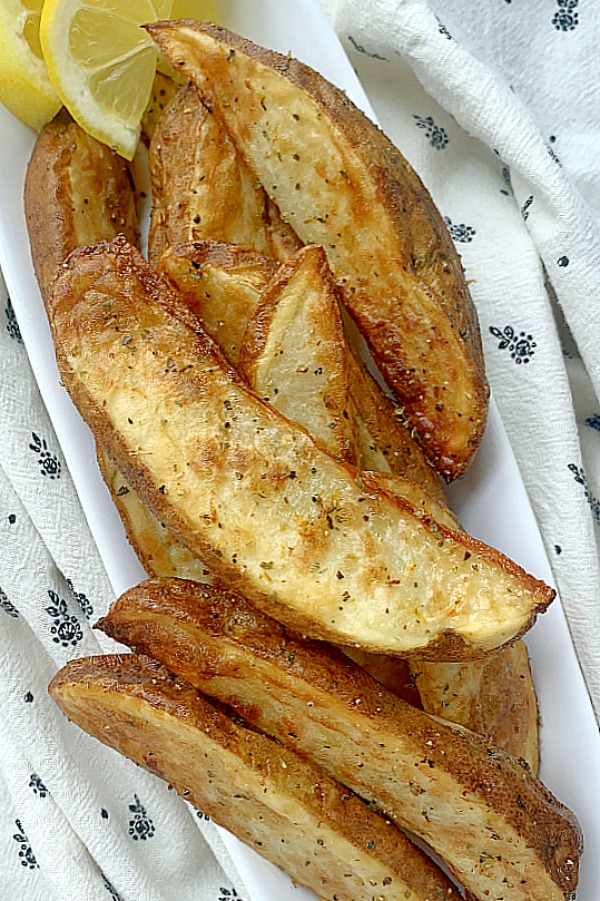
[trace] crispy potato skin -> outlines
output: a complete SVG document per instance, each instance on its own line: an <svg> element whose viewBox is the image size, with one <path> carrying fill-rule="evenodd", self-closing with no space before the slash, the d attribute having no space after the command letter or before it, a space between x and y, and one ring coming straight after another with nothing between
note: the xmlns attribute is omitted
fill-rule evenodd
<svg viewBox="0 0 600 901"><path fill-rule="evenodd" d="M254 175L247 166L223 124L202 103L195 88L189 84L179 91L158 121L150 146L150 168L153 198L149 237L149 260L155 264L168 247L184 242L214 239L253 249L263 254L282 258L301 245L291 228L283 223L276 206L267 196Z"/></svg>
<svg viewBox="0 0 600 901"><path fill-rule="evenodd" d="M212 697L235 708L246 720L300 753L319 762L332 776L377 805L402 827L417 835L439 853L460 881L479 898L510 896L511 901L548 901L572 897L576 887L581 836L575 817L544 788L521 763L488 743L483 738L405 704L333 648L298 637L250 606L243 598L231 592L174 580L145 582L125 593L98 625L107 634L139 651L150 655Z"/></svg>
<svg viewBox="0 0 600 901"><path fill-rule="evenodd" d="M358 110L345 95L304 64L258 47L218 26L189 22L151 24L146 28L173 65L193 80L207 103L223 121L257 177L302 241L325 247L333 272L344 287L346 303L370 346L377 363L403 407L432 463L449 480L464 472L485 428L489 390L485 375L477 318L457 255L446 228L425 187L405 159L377 127Z"/></svg>
<svg viewBox="0 0 600 901"><path fill-rule="evenodd" d="M527 648L522 640L484 659L461 664L456 664L411 660L410 665L413 682L427 711L463 725L488 737L491 742L509 753L526 761L535 775L539 774L540 756L537 700L533 683Z"/></svg>
<svg viewBox="0 0 600 901"><path fill-rule="evenodd" d="M113 747L174 787L178 793L267 858L284 869L295 882L312 890L324 901L371 901L375 896L382 901L394 901L405 894L415 901L458 900L458 892L436 866L387 820L371 810L362 800L317 767L263 735L243 727L213 707L197 690L153 661L134 655L113 655L73 661L59 671L50 684L49 693L70 719L108 746Z"/></svg>
<svg viewBox="0 0 600 901"><path fill-rule="evenodd" d="M127 163L107 147L88 135L63 112L43 128L37 139L27 170L24 195L25 212L34 267L43 299L47 299L51 282L68 254L79 246L112 239L121 233L137 246L139 235L134 193Z"/></svg>
<svg viewBox="0 0 600 901"><path fill-rule="evenodd" d="M399 655L412 653L452 660L481 655L521 635L554 597L554 592L497 551L470 537L450 530L417 511L407 500L367 488L357 472L321 451L305 431L289 422L248 390L188 310L123 238L73 253L55 283L49 312L62 376L76 404L127 479L158 518L219 576L289 625L321 639ZM278 524L275 529L256 528L267 522Z"/></svg>
<svg viewBox="0 0 600 901"><path fill-rule="evenodd" d="M159 122L165 111L172 103L181 86L170 77L157 71L153 84L150 99L141 123L141 140L148 149Z"/></svg>

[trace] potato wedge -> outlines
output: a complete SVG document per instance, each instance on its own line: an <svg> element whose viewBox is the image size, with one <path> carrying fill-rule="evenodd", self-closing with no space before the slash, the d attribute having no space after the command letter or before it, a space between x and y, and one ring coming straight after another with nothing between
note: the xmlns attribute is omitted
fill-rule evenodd
<svg viewBox="0 0 600 901"><path fill-rule="evenodd" d="M121 232L137 246L139 234L134 191L128 164L110 149L85 133L63 109L39 134L27 170L24 194L25 213L31 248L31 254L42 297L47 301L50 285L66 256L77 247L111 239Z"/></svg>
<svg viewBox="0 0 600 901"><path fill-rule="evenodd" d="M98 446L97 453L99 468L121 518L129 541L148 574L157 577L178 577L209 584L213 578L205 565L168 531L143 503L104 449Z"/></svg>
<svg viewBox="0 0 600 901"><path fill-rule="evenodd" d="M148 248L151 262L156 263L164 251L173 244L210 238L248 247L267 255L285 251L285 242L294 232L282 223L275 203L267 201L265 192L247 166L225 128L202 103L195 88L190 85L181 88L158 122L150 147L150 169L153 199Z"/></svg>
<svg viewBox="0 0 600 901"><path fill-rule="evenodd" d="M198 315L207 331L217 342L230 362L237 367L241 345L248 321L255 315L261 293L278 270L278 264L265 257L242 248L220 242L205 241L178 245L168 249L159 261L160 270L190 308ZM426 460L422 450L406 427L395 405L382 390L365 366L350 352L346 363L356 434L359 468L390 471L423 485L428 493L440 501L445 500L438 476Z"/></svg>
<svg viewBox="0 0 600 901"><path fill-rule="evenodd" d="M188 307L196 314L209 334L219 345L231 364L237 366L241 345L248 321L255 312L262 291L279 270L279 262L254 251L217 241L206 241L174 245L168 249L159 261L159 269L179 294Z"/></svg>
<svg viewBox="0 0 600 901"><path fill-rule="evenodd" d="M419 901L460 898L458 892L440 870L408 841L389 821L370 810L366 803L315 766L265 736L243 727L214 708L197 690L156 663L134 655L114 655L73 661L60 670L50 684L49 693L68 717L105 744L123 753L145 769L165 779L180 795L288 873L295 882L313 890L319 899L346 901L394 901L402 896Z"/></svg>
<svg viewBox="0 0 600 901"><path fill-rule="evenodd" d="M420 446L404 423L397 407L381 388L363 363L350 353L348 364L349 386L354 403L354 421L358 445L359 467L366 470L388 471L423 486L428 493L441 503L445 503L445 496L437 474L427 461Z"/></svg>
<svg viewBox="0 0 600 901"><path fill-rule="evenodd" d="M479 898L509 898L513 901L556 901L574 896L581 839L576 819L520 763L476 735L409 706L391 694L359 668L324 644L301 639L252 608L240 595L188 582L168 580L145 582L125 593L97 625L107 634L141 652L149 654L212 697L234 708L249 722L320 765L338 780L377 806L402 827L419 837L439 854L459 881Z"/></svg>
<svg viewBox="0 0 600 901"><path fill-rule="evenodd" d="M449 480L463 473L484 431L489 393L484 369L477 318L458 257L442 219L421 181L391 142L341 92L315 72L294 59L262 49L220 27L186 21L156 23L145 27L177 70L188 76L231 134L249 166L304 243L324 246L334 273L344 287L347 306L370 346L377 364L402 405L433 465Z"/></svg>
<svg viewBox="0 0 600 901"><path fill-rule="evenodd" d="M151 96L142 119L140 137L143 144L148 148L161 118L166 109L173 103L175 96L182 86L165 74L157 71L153 82Z"/></svg>
<svg viewBox="0 0 600 901"><path fill-rule="evenodd" d="M526 761L534 774L538 775L540 763L538 705L527 649L523 641L519 640L514 645L502 648L484 658L454 663L411 658L407 661L363 654L351 656L391 690L414 703L414 692L419 695L421 705L426 711L463 726L486 737L489 741L510 754ZM459 531L460 525L447 506L410 481L389 473L378 474L370 473L362 478L375 479L380 486L407 500L439 523ZM406 691L413 691L413 698Z"/></svg>
<svg viewBox="0 0 600 901"><path fill-rule="evenodd" d="M356 465L357 455L348 374L348 354L337 293L323 248L307 245L281 266L277 275L262 294L256 310L249 320L242 344L238 368L255 391L273 407L279 410L289 419L305 427L318 445L339 459Z"/></svg>
<svg viewBox="0 0 600 901"><path fill-rule="evenodd" d="M127 479L158 518L220 578L290 626L312 636L383 653L422 655L454 660L480 655L521 635L554 598L554 591L478 540L449 529L420 514L409 502L366 487L360 474L321 451L304 430L286 420L245 386L191 313L124 238L73 253L54 284L49 315L62 377L75 403Z"/></svg>
<svg viewBox="0 0 600 901"><path fill-rule="evenodd" d="M414 660L410 661L413 679L426 711L467 726L472 730L486 735L490 741L512 754L525 760L535 775L539 772L540 758L537 699L533 685L528 653L523 640L486 658L466 664L436 663Z"/></svg>
<svg viewBox="0 0 600 901"><path fill-rule="evenodd" d="M513 645L502 649L483 659L454 663L413 659L406 661L385 659L380 662L377 656L361 654L353 657L389 689L414 703L414 693L425 710L479 733L507 752L526 761L535 775L539 772L540 760L538 705L527 649L522 640ZM354 397L361 396L363 404L355 414L359 438L359 458L370 462L375 470L390 460L395 473L405 471L410 479L387 473L378 474L378 481L393 493L404 497L443 525L460 531L461 526L446 505L440 485L408 433L400 434L403 440L400 446L391 443L399 433L390 431L385 411L393 416L393 405L382 392L378 398L371 379L361 390L354 387ZM362 380L367 377L364 368L359 369L357 364L349 372ZM383 442L387 454L380 456L378 440Z"/></svg>

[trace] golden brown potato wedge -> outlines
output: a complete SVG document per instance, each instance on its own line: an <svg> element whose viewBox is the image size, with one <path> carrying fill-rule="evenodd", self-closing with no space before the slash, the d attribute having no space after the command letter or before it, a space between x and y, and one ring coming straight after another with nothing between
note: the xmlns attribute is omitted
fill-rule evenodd
<svg viewBox="0 0 600 901"><path fill-rule="evenodd" d="M73 661L60 670L49 685L50 694L69 718L105 744L117 750L173 786L179 794L267 858L284 869L296 883L313 890L319 899L346 901L393 901L404 897L420 901L460 898L458 892L440 870L386 819L369 809L367 804L314 765L265 736L243 727L213 707L196 689L155 662L135 655L114 655Z"/></svg>
<svg viewBox="0 0 600 901"><path fill-rule="evenodd" d="M388 688L406 699L408 690L418 693L422 707L427 711L479 733L510 754L526 761L535 775L539 772L540 758L538 708L527 648L522 640L480 659L451 663L411 658L407 661L363 654L353 657ZM460 530L460 524L446 506L413 482L388 473L366 475L394 494L407 499L419 510L444 525Z"/></svg>
<svg viewBox="0 0 600 901"><path fill-rule="evenodd" d="M66 256L77 247L115 238L118 233L124 234L132 244L138 244L139 234L134 192L128 163L104 145L86 134L63 109L39 134L27 170L24 195L25 212L34 267L43 299L47 299L50 285Z"/></svg>
<svg viewBox="0 0 600 901"><path fill-rule="evenodd" d="M533 684L527 648L522 640L484 659L463 664L436 663L414 660L410 661L412 676L425 710L466 726L487 736L489 740L511 754L526 760L535 775L539 772L540 756L537 700Z"/></svg>
<svg viewBox="0 0 600 901"><path fill-rule="evenodd" d="M274 260L251 250L222 242L209 240L205 241L175 245L169 248L159 261L159 268L187 305L198 317L209 334L219 345L232 365L237 366L241 345L248 321L255 312L262 291L277 272L280 264Z"/></svg>
<svg viewBox="0 0 600 901"><path fill-rule="evenodd" d="M482 542L438 524L404 500L372 487L353 469L320 450L307 433L272 409L247 388L194 317L130 244L118 237L114 242L73 252L54 284L49 315L62 377L75 403L121 471L153 512L215 575L290 626L315 637L383 653L420 655L455 660L480 655L521 635L553 599L555 591Z"/></svg>
<svg viewBox="0 0 600 901"><path fill-rule="evenodd" d="M241 345L248 321L255 315L261 293L278 270L279 264L259 254L221 242L206 241L178 245L167 250L159 262L159 268L189 307L198 315L207 331L217 342L230 362L237 367ZM426 460L422 450L405 426L394 404L384 393L366 367L350 353L346 362L356 435L359 468L394 472L424 486L429 494L443 502L444 496L438 476Z"/></svg>
<svg viewBox="0 0 600 901"><path fill-rule="evenodd" d="M141 140L145 146L149 148L151 140L156 130L159 121L165 110L173 103L175 96L182 86L165 74L157 71L153 82L151 96L143 116L141 126Z"/></svg>
<svg viewBox="0 0 600 901"><path fill-rule="evenodd" d="M289 419L305 427L318 445L339 459L356 464L357 454L349 389L348 354L337 293L323 248L308 246L299 251L284 264L262 294L256 309L249 321L242 344L238 368L256 392Z"/></svg>
<svg viewBox="0 0 600 901"><path fill-rule="evenodd" d="M289 57L267 51L219 27L189 21L156 23L146 28L173 65L195 83L202 96L230 132L250 168L304 243L324 246L334 273L344 287L346 301L378 364L403 407L433 465L450 480L464 471L482 436L486 419L488 394L477 319L458 256L441 217L421 181L392 143L342 93L310 68Z"/></svg>
<svg viewBox="0 0 600 901"><path fill-rule="evenodd" d="M387 687L404 698L413 700L416 693L424 709L486 736L493 743L514 756L524 759L536 775L539 771L540 755L537 699L526 646L521 640L512 646L504 648L485 658L456 664L410 658L408 662L363 654L354 658ZM388 486L390 491L405 497L440 523L458 530L462 527L448 508L439 482L407 432L400 432L401 442L396 444L398 433L390 430L387 423L394 414L393 405L363 369L357 363L349 372L359 382L353 393L363 402L354 406L359 439L359 458L365 468L378 469L390 463L394 474L384 472L378 476L380 483ZM380 446L386 447L385 456L380 453ZM410 480L395 473L410 475Z"/></svg>
<svg viewBox="0 0 600 901"><path fill-rule="evenodd" d="M178 577L210 584L212 580L211 574L204 564L168 531L143 503L105 451L100 447L96 447L100 471L113 499L125 528L128 539L148 574L157 577Z"/></svg>
<svg viewBox="0 0 600 901"><path fill-rule="evenodd" d="M404 668L396 669L401 660L390 660L384 665L370 658L357 659L387 687L406 698L406 684L418 693L423 708L429 713L441 716L482 735L511 755L525 760L534 774L538 775L540 763L538 705L526 644L521 639L512 645L498 650L484 658L455 663L410 658L407 663L410 675L408 681ZM460 530L461 526L446 505L430 495L419 485L395 475L378 474L377 478L382 487L388 487L390 491L409 500L414 506L444 525Z"/></svg>
<svg viewBox="0 0 600 901"><path fill-rule="evenodd" d="M404 423L396 406L381 388L363 363L350 353L348 368L350 393L354 401L355 430L357 435L359 468L384 472L389 471L424 487L428 493L444 504L445 497L438 475L428 463L420 446Z"/></svg>
<svg viewBox="0 0 600 901"><path fill-rule="evenodd" d="M536 775L539 771L540 758L538 708L527 648L521 640L512 646L504 648L483 659L452 663L411 659L407 662L363 654L354 658L388 688L406 699L408 691L418 695L424 709L486 736L491 742L514 756L524 759ZM390 430L387 421L393 413L393 406L371 379L366 380L365 370L357 364L349 370L360 382L353 394L364 402L354 407L359 437L359 459L368 460L374 470L389 460L394 470L393 474L381 473L377 479L393 493L403 496L438 522L459 531L462 527L446 505L439 482L407 432L400 432L401 444L392 443L399 433ZM379 454L379 440L386 449L386 455ZM404 470L410 479L397 475ZM361 442L361 435L366 436L366 443Z"/></svg>
<svg viewBox="0 0 600 901"><path fill-rule="evenodd" d="M170 245L210 238L244 246L271 256L276 252L284 252L286 238L291 241L292 230L283 224L274 203L268 203L265 192L247 166L224 126L202 103L195 88L191 85L181 88L160 119L150 145L150 166L153 200L149 237L149 258L154 264Z"/></svg>
<svg viewBox="0 0 600 901"><path fill-rule="evenodd" d="M234 708L252 724L320 765L435 850L457 878L479 898L509 898L513 901L557 901L572 896L576 888L581 836L575 817L548 792L522 764L473 733L406 705L332 648L296 637L233 593L177 580L145 582L122 595L99 625L107 635L157 659L210 696Z"/></svg>

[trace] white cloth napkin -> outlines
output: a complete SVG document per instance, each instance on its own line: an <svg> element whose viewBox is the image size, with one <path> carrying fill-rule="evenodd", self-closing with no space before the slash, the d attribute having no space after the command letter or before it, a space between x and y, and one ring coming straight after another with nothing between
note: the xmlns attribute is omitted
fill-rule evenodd
<svg viewBox="0 0 600 901"><path fill-rule="evenodd" d="M478 311L489 379L536 515L596 713L600 717L600 577L598 553L600 534L600 106L597 95L600 88L600 5L592 0L480 0L370 0L324 0L324 5L385 130L417 169L445 218L464 265Z"/></svg>

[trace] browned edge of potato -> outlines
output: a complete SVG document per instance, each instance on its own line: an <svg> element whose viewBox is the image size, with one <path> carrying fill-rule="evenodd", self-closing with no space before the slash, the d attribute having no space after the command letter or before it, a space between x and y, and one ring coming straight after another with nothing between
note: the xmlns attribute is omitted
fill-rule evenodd
<svg viewBox="0 0 600 901"><path fill-rule="evenodd" d="M121 232L136 246L140 240L132 178L127 162L83 131L64 110L40 131L27 169L24 193L24 206L34 268L43 299L47 300L51 283L66 256L77 247L115 238Z"/></svg>
<svg viewBox="0 0 600 901"><path fill-rule="evenodd" d="M453 722L464 724L473 731L486 735L490 741L509 753L526 761L535 776L540 772L539 712L527 647L522 640L505 648L486 658L462 664L426 661L411 658L410 665L412 679L426 710Z"/></svg>
<svg viewBox="0 0 600 901"><path fill-rule="evenodd" d="M357 453L348 375L348 354L336 287L331 276L325 253L321 247L308 246L301 249L284 264L262 293L256 309L250 318L243 338L238 368L255 391L274 408L279 410L290 420L305 426L316 443L339 459L356 465Z"/></svg>
<svg viewBox="0 0 600 901"><path fill-rule="evenodd" d="M252 171L304 243L324 246L333 271L343 288L347 305L370 347L375 360L417 432L432 464L449 480L463 473L484 432L489 391L485 374L478 323L459 259L444 223L422 182L398 150L346 95L313 70L294 59L262 48L218 26L187 21L154 23L145 27L174 66L194 82L205 102L225 124Z"/></svg>
<svg viewBox="0 0 600 901"><path fill-rule="evenodd" d="M262 291L278 271L280 263L253 250L218 241L208 240L172 245L159 260L158 269L180 296L183 301L198 317L206 330L217 343L231 364L237 366L241 346L248 321L255 312Z"/></svg>
<svg viewBox="0 0 600 901"><path fill-rule="evenodd" d="M62 377L80 411L143 501L216 575L291 626L313 636L384 653L425 655L448 660L479 656L522 635L553 598L555 592L495 550L469 536L448 529L417 511L408 501L366 487L360 474L321 451L305 431L286 420L245 386L194 317L130 244L120 239L72 253L55 283L49 314ZM271 529L256 528L269 521Z"/></svg>
<svg viewBox="0 0 600 901"><path fill-rule="evenodd" d="M333 777L373 802L401 826L425 841L443 859L459 881L480 898L495 897L504 889L512 901L548 901L572 896L576 888L581 836L576 819L522 764L477 735L403 703L333 648L294 635L232 592L176 580L154 581L141 584L122 595L97 626L116 640L153 657L209 695L234 708L253 725L324 767Z"/></svg>
<svg viewBox="0 0 600 901"><path fill-rule="evenodd" d="M248 168L226 129L201 101L193 85L186 85L180 89L157 123L150 145L149 160L153 199L148 246L150 261L155 264L169 247L178 243L211 238L250 248L269 256L287 255L290 247L297 247L301 244L290 227L283 223L276 207Z"/></svg>
<svg viewBox="0 0 600 901"><path fill-rule="evenodd" d="M110 457L101 446L97 446L97 455L100 472L121 518L129 541L148 574L160 577L178 577L204 583L211 582L211 574L204 564L173 536L142 502Z"/></svg>
<svg viewBox="0 0 600 901"><path fill-rule="evenodd" d="M383 901L393 901L405 895L415 901L460 898L448 879L391 822L370 809L365 802L314 765L265 736L245 728L214 707L195 688L151 660L133 655L106 656L71 661L55 675L48 692L68 717L105 744L117 750L173 786L179 794L268 859L283 868L296 883L311 889L325 901L335 897L343 901L372 901L374 894Z"/></svg>
<svg viewBox="0 0 600 901"><path fill-rule="evenodd" d="M162 117L172 104L177 93L182 86L169 76L157 70L153 83L150 98L142 119L140 139L145 147L149 148L151 140Z"/></svg>

